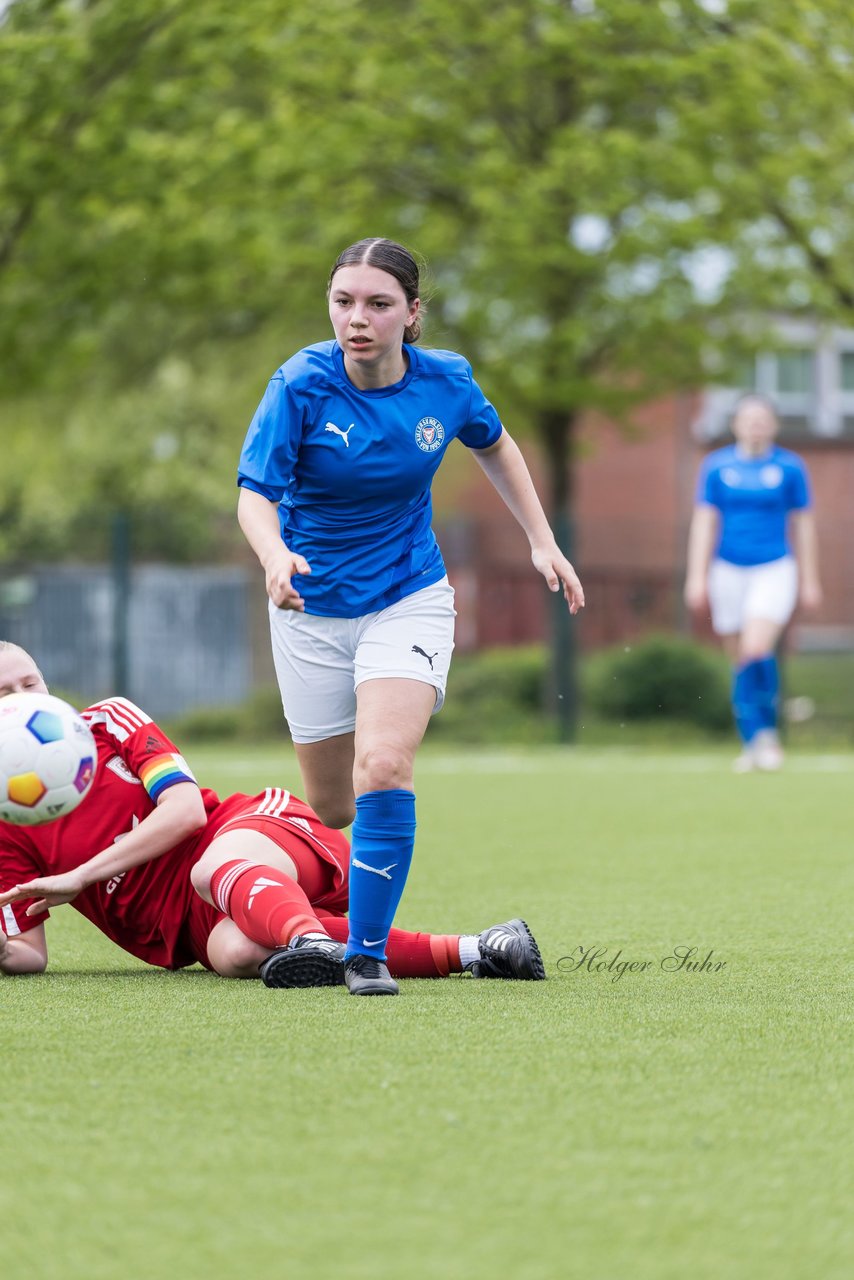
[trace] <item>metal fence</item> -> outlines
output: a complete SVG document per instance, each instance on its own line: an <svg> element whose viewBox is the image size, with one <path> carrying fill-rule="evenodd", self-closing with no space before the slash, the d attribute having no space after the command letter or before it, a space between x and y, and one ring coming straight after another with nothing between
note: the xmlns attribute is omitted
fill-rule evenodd
<svg viewBox="0 0 854 1280"><path fill-rule="evenodd" d="M199 706L223 706L241 703L252 690L252 669L249 609L251 574L241 567L182 567L146 564L132 569L124 581L107 567L55 565L34 567L14 572L0 570L0 637L22 645L36 657L50 686L89 701L117 693L129 697L155 716L177 715Z"/></svg>

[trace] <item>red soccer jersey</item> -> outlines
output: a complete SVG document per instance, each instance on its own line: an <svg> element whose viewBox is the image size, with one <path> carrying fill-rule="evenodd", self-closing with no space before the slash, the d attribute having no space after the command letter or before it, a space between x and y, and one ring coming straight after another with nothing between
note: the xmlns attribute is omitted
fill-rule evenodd
<svg viewBox="0 0 854 1280"><path fill-rule="evenodd" d="M174 969L205 959L192 950L188 926L191 908L200 903L190 882L190 868L224 825L235 823L256 827L271 817L283 846L290 839L306 840L323 861L331 864L333 890L317 903L335 909L346 897L346 842L340 834L324 828L308 805L278 788L257 797L234 795L221 802L215 792L201 788L209 824L157 858L83 890L71 904L125 951L151 964ZM144 712L126 699L116 698L96 704L81 713L92 731L99 753L93 786L75 811L51 823L28 828L0 822L0 892L37 877L67 872L122 838L154 810L158 796L170 785L196 780L174 744ZM49 911L28 918L25 913L31 900L20 900L2 908L2 928L11 937L27 931L47 918Z"/></svg>

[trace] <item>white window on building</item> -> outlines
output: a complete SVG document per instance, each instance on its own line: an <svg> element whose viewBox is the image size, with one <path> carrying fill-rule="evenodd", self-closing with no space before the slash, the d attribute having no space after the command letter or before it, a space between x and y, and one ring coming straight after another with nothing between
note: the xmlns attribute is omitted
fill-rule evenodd
<svg viewBox="0 0 854 1280"><path fill-rule="evenodd" d="M775 353L776 375L778 393L782 395L811 396L815 389L814 367L815 363L815 355L812 350L792 350Z"/></svg>
<svg viewBox="0 0 854 1280"><path fill-rule="evenodd" d="M754 391L766 396L775 404L781 419L782 439L796 440L811 436L823 438L854 437L854 330L826 330L800 322L783 322L779 325L780 343L775 349L760 353L744 368L735 386L708 388L701 414L695 425L695 434L702 440L713 441L726 435L734 405L745 392Z"/></svg>
<svg viewBox="0 0 854 1280"><path fill-rule="evenodd" d="M840 344L839 353L839 372L838 411L840 426L839 435L854 437L854 334L846 331ZM844 342L850 344L845 347Z"/></svg>

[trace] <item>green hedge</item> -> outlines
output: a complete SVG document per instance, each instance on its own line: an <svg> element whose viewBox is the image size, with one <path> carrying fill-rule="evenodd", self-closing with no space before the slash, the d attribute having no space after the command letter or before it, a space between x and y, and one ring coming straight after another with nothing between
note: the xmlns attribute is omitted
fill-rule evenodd
<svg viewBox="0 0 854 1280"><path fill-rule="evenodd" d="M585 664L586 701L593 711L607 720L634 721L676 720L693 724L707 731L724 732L732 728L729 667L722 653L682 637L667 635L654 635L632 645L618 646L592 656Z"/></svg>
<svg viewBox="0 0 854 1280"><path fill-rule="evenodd" d="M461 655L454 658L449 678L446 702L440 714L434 716L428 729L428 739L460 743L509 742L540 742L554 739L554 728L550 717L544 712L548 659L546 651L541 645L488 650L474 655Z"/></svg>
<svg viewBox="0 0 854 1280"><path fill-rule="evenodd" d="M289 738L287 723L283 716L281 698L278 688L273 686L256 689L245 703L232 707L201 707L170 720L164 725L179 744L186 740L199 742L228 740L252 742Z"/></svg>
<svg viewBox="0 0 854 1280"><path fill-rule="evenodd" d="M594 745L614 743L686 743L733 731L729 703L729 667L722 652L680 637L662 635L585 656L580 665L579 743ZM555 718L548 708L549 656L544 647L517 647L458 656L452 664L446 706L430 723L427 740L448 744L548 743L557 740ZM785 656L782 671L784 695L814 702L814 712L806 722L787 725L788 742L793 746L849 746L854 738L854 654ZM177 741L261 741L288 738L277 688L260 688L242 707L198 709L167 724ZM82 699L71 696L72 705L82 705Z"/></svg>
<svg viewBox="0 0 854 1280"><path fill-rule="evenodd" d="M686 732L717 733L731 731L728 667L722 654L688 640L670 636L654 636L633 645L617 647L583 658L579 674L582 731L579 738L630 722L649 726L681 723ZM555 741L557 733L555 717L549 705L549 654L543 646L496 649L453 659L445 708L429 723L428 740L451 743L531 743ZM276 688L259 689L246 704L236 708L204 708L186 714L169 725L177 740L218 740L257 741L288 736Z"/></svg>

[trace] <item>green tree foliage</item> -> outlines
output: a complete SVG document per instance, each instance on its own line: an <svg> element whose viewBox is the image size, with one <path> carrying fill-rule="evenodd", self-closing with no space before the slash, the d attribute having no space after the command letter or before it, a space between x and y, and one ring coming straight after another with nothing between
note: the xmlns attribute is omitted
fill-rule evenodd
<svg viewBox="0 0 854 1280"><path fill-rule="evenodd" d="M159 0L14 0L0 29L0 335L5 377L38 386L70 356L76 370L91 356L111 366L119 381L146 373L164 352L253 328L286 308L303 324L322 319L316 280L335 248L370 227L404 236L429 255L439 288L437 334L464 341L521 414L567 413L591 404L616 412L654 388L697 379L700 355L733 307L849 304L850 220L842 197L854 176L848 103L854 43L847 4L715 0L375 0L370 21L342 0L209 0L194 6ZM732 256L729 287L697 299L697 256L722 247Z"/></svg>
<svg viewBox="0 0 854 1280"><path fill-rule="evenodd" d="M86 462L73 439L92 430L92 451L112 459L83 467L92 493L138 495L145 472L154 508L195 501L199 511L231 510L231 485L206 494L190 422L207 421L205 456L219 485L218 457L235 456L246 413L272 366L241 336L281 330L278 354L327 332L321 282L335 251L361 234L392 234L420 249L431 263L435 287L428 341L464 349L515 432L535 431L549 455L554 512L569 510L573 425L587 408L626 418L634 404L661 390L698 385L743 347L761 341L767 314L784 309L851 315L854 155L850 109L854 29L844 0L374 0L369 11L340 0L203 0L13 0L0 25L0 350L7 395L49 391L52 397L37 426L39 467L27 440L12 444L28 478L2 497L9 547L24 552L37 522L22 486L38 486L42 457ZM179 407L162 383L160 365L183 358L195 379ZM157 458L141 447L170 433L179 443L155 484ZM226 389L216 351L224 341L245 358Z"/></svg>
<svg viewBox="0 0 854 1280"><path fill-rule="evenodd" d="M235 497L234 441L226 433L222 402L206 384L194 385L188 365L178 360L164 360L148 387L135 387L120 394L90 394L77 402L58 394L15 401L15 429L5 432L0 490L3 519L0 528L0 559L104 559L109 554L111 521L119 511L132 517L134 555L180 562L209 556L230 543ZM61 428L61 444L55 451L45 444L57 423Z"/></svg>
<svg viewBox="0 0 854 1280"><path fill-rule="evenodd" d="M289 263L280 209L301 159L287 122L291 99L285 81L277 92L277 66L287 56L286 5L253 0L239 7L213 0L195 6L167 0L81 0L16 0L0 33L0 136L3 161L0 182L0 288L3 300L0 345L5 376L20 386L48 385L60 374L96 366L115 384L144 377L163 354L242 331L282 304L280 291ZM283 268L271 277L271 266L279 259Z"/></svg>

